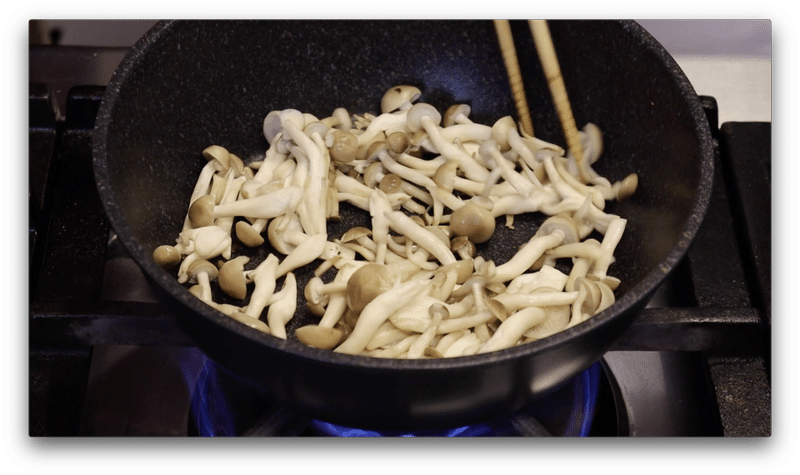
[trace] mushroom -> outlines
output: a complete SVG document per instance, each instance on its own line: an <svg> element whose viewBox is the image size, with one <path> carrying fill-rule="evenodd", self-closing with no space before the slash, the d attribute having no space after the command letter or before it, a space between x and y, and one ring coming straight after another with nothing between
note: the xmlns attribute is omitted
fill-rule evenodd
<svg viewBox="0 0 800 475"><path fill-rule="evenodd" d="M187 273L189 282L198 284L202 290L200 295L200 299L206 302L212 301L212 294L210 285L210 281L216 280L218 275L218 271L217 267L207 260L201 259L193 262L189 267Z"/></svg>
<svg viewBox="0 0 800 475"><path fill-rule="evenodd" d="M153 253L153 260L164 269L168 270L179 264L182 258L182 255L176 247L168 245L161 245L156 248Z"/></svg>
<svg viewBox="0 0 800 475"><path fill-rule="evenodd" d="M494 233L496 224L494 215L485 207L478 204L474 201L470 200L460 207L452 212L449 224L451 233L455 236L464 236L474 243L479 244L488 241Z"/></svg>
<svg viewBox="0 0 800 475"><path fill-rule="evenodd" d="M409 348L406 357L408 359L413 359L422 358L425 354L425 350L430 345L437 333L438 327L442 321L449 318L449 312L446 306L440 303L433 303L428 308L428 314L430 318L430 322L424 330L413 342Z"/></svg>
<svg viewBox="0 0 800 475"><path fill-rule="evenodd" d="M537 308L542 308L547 315L546 321L540 323L524 333L524 337L529 340L534 340L548 337L565 329L569 323L571 313L570 308L570 304L562 305L547 305L537 306ZM559 294L563 293L556 289L545 287L539 287L532 292L535 294Z"/></svg>
<svg viewBox="0 0 800 475"><path fill-rule="evenodd" d="M242 300L246 298L247 294L247 284L244 272L244 265L251 259L247 256L239 256L225 262L219 269L218 282L221 290L226 294L235 299Z"/></svg>
<svg viewBox="0 0 800 475"><path fill-rule="evenodd" d="M206 223L220 217L239 217L271 219L284 214L289 210L296 209L303 195L303 189L296 186L290 186L251 198L213 206L213 201L206 198L196 200L192 205L189 212L198 223Z"/></svg>
<svg viewBox="0 0 800 475"><path fill-rule="evenodd" d="M178 272L178 282L185 283L188 278L187 272L190 265L196 260L203 259L207 260L221 255L227 259L230 258L230 243L231 239L229 234L217 226L212 225L184 230L180 235L177 243L175 247L181 253L186 255L179 267Z"/></svg>
<svg viewBox="0 0 800 475"><path fill-rule="evenodd" d="M320 121L332 130L334 128L343 131L349 131L353 126L350 115L346 109L342 107L334 109L331 116Z"/></svg>
<svg viewBox="0 0 800 475"><path fill-rule="evenodd" d="M332 351L339 353L356 354L362 351L378 327L396 311L413 299L425 288L425 282L418 280L411 280L402 284L398 281L391 288L379 294L364 307L353 330L344 341Z"/></svg>
<svg viewBox="0 0 800 475"><path fill-rule="evenodd" d="M267 323L272 335L285 340L287 337L285 326L288 323L295 313L297 305L297 285L294 273L290 272L286 274L279 298L271 299L267 312Z"/></svg>
<svg viewBox="0 0 800 475"><path fill-rule="evenodd" d="M423 226L416 223L410 218L400 211L385 212L390 228L405 236L413 241L430 253L433 256L443 265L451 264L456 261L455 257L450 250L448 245L444 244L437 236Z"/></svg>
<svg viewBox="0 0 800 475"><path fill-rule="evenodd" d="M458 160L460 168L469 179L479 182L484 182L488 176L488 171L474 160L471 156L442 136L439 125L441 121L441 115L434 107L429 104L423 103L414 104L408 111L407 116L407 122L409 129L413 132L422 129L426 132L438 152L450 159Z"/></svg>
<svg viewBox="0 0 800 475"><path fill-rule="evenodd" d="M310 279L307 284L304 291L304 295L307 301L308 302L315 305L326 306L329 300L331 294L343 294L347 289L347 282L340 281L327 284L319 277L314 276Z"/></svg>
<svg viewBox="0 0 800 475"><path fill-rule="evenodd" d="M547 251L564 243L576 243L580 238L575 224L568 218L564 216L554 216L547 219L540 227L531 239L507 262L496 267L496 272L492 280L496 282L507 282L517 277L526 271Z"/></svg>
<svg viewBox="0 0 800 475"><path fill-rule="evenodd" d="M477 353L484 353L508 348L514 345L523 335L527 331L546 320L547 314L543 309L536 307L528 307L515 312L503 321L491 337L478 349Z"/></svg>
<svg viewBox="0 0 800 475"><path fill-rule="evenodd" d="M449 107L448 108L443 115L442 124L446 127L452 126L456 124L469 124L473 123L468 117L471 111L471 107L467 104L460 103L462 104L454 104Z"/></svg>
<svg viewBox="0 0 800 475"><path fill-rule="evenodd" d="M377 297L391 288L397 280L404 281L420 268L407 260L397 264L383 264L371 263L363 266L356 270L347 281L346 298L348 308L357 313L361 312L365 307Z"/></svg>
<svg viewBox="0 0 800 475"><path fill-rule="evenodd" d="M399 110L407 110L411 107L412 103L418 99L421 95L420 89L414 86L408 85L399 85L391 88L384 93L381 100L381 113L390 113Z"/></svg>
<svg viewBox="0 0 800 475"><path fill-rule="evenodd" d="M255 284L250 300L243 313L250 317L258 319L266 306L276 287L276 271L280 260L273 254L269 254L256 268L245 273L247 279Z"/></svg>

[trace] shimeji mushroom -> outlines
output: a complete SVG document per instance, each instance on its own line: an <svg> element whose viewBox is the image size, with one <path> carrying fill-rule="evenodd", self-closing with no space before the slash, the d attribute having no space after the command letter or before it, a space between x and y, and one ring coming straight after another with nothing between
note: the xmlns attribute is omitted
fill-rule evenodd
<svg viewBox="0 0 800 475"><path fill-rule="evenodd" d="M297 286L296 279L293 273L289 271L286 275L281 291L276 296L280 293L280 296L271 300L267 312L267 323L272 335L278 338L287 339L285 326L293 316L296 310L297 304Z"/></svg>
<svg viewBox="0 0 800 475"><path fill-rule="evenodd" d="M572 220L564 216L554 216L547 219L528 242L507 262L496 267L496 272L491 281L498 282L507 282L526 272L545 252L566 243L576 243L580 240L577 228Z"/></svg>
<svg viewBox="0 0 800 475"><path fill-rule="evenodd" d="M226 294L235 299L242 300L246 298L247 294L247 283L244 272L244 266L251 259L247 256L238 256L225 262L219 269L218 282L221 290Z"/></svg>
<svg viewBox="0 0 800 475"><path fill-rule="evenodd" d="M407 122L409 129L413 132L422 129L426 132L438 152L450 159L456 159L459 163L459 167L469 179L479 182L484 182L490 173L471 156L442 136L439 125L441 121L441 115L434 107L429 104L423 103L417 103L408 110L407 117Z"/></svg>
<svg viewBox="0 0 800 475"><path fill-rule="evenodd" d="M543 309L547 315L546 320L540 323L523 334L525 341L531 341L547 337L559 332L565 329L569 323L571 313L570 304L565 304L561 305L541 305L536 307ZM555 289L544 287L539 287L533 291L533 294L560 294L563 293Z"/></svg>
<svg viewBox="0 0 800 475"><path fill-rule="evenodd" d="M494 233L496 226L495 216L489 209L473 200L468 200L464 205L452 212L449 224L452 234L456 236L464 236L474 243L478 244L486 242L491 238Z"/></svg>
<svg viewBox="0 0 800 475"><path fill-rule="evenodd" d="M208 199L196 200L190 208L190 212L198 222L203 223L222 217L241 217L270 219L284 214L289 210L296 209L303 196L303 189L296 186L290 186L251 198L213 206L213 200Z"/></svg>
<svg viewBox="0 0 800 475"><path fill-rule="evenodd" d="M416 223L410 218L400 211L393 211L385 213L387 219L392 230L401 234L412 240L427 251L433 256L443 265L451 264L456 260L448 245L444 244L438 237L424 227Z"/></svg>
<svg viewBox="0 0 800 475"><path fill-rule="evenodd" d="M226 259L229 259L230 246L231 236L221 228L212 225L199 228L193 228L185 230L179 236L178 243L174 247L182 254L186 255L179 267L178 272L178 282L185 283L188 278L188 267L196 260L204 259L208 260L221 255Z"/></svg>
<svg viewBox="0 0 800 475"><path fill-rule="evenodd" d="M546 320L547 314L543 309L536 307L528 307L518 311L511 315L503 321L491 337L478 349L478 353L484 353L508 348L515 345L525 332Z"/></svg>
<svg viewBox="0 0 800 475"><path fill-rule="evenodd" d="M554 288L560 291L565 289L569 276L552 266L548 265L543 265L540 269L534 272L525 273L515 278L507 285L506 292L513 293L529 293L539 287L545 287Z"/></svg>
<svg viewBox="0 0 800 475"><path fill-rule="evenodd" d="M198 198L203 195L208 194L214 176L229 169L231 160L231 155L229 151L223 147L218 145L212 145L203 150L202 155L207 161L197 178L195 186L189 200L189 207ZM187 213L183 227L184 230L191 226Z"/></svg>
<svg viewBox="0 0 800 475"><path fill-rule="evenodd" d="M257 267L245 273L247 279L255 284L248 304L245 308L243 313L250 317L258 319L266 306L276 287L276 271L280 260L273 254L269 254Z"/></svg>
<svg viewBox="0 0 800 475"><path fill-rule="evenodd" d="M392 288L397 280L404 282L420 269L417 265L409 261L403 261L396 264L385 264L369 263L356 270L347 281L346 298L348 308L357 313L361 312L368 304L378 296Z"/></svg>
<svg viewBox="0 0 800 475"><path fill-rule="evenodd" d="M381 100L381 113L390 113L399 110L406 110L410 108L413 102L417 100L421 95L421 90L415 86L407 85L399 85L391 88L384 93Z"/></svg>
<svg viewBox="0 0 800 475"><path fill-rule="evenodd" d="M217 279L219 272L216 266L207 260L201 259L193 262L189 267L187 271L188 281L190 283L197 283L201 289L200 299L206 302L212 301L212 294L210 282Z"/></svg>
<svg viewBox="0 0 800 475"><path fill-rule="evenodd" d="M381 293L366 305L361 312L352 333L337 347L332 351L340 353L356 354L362 351L379 326L384 322L396 311L415 298L425 287L425 282L420 280L410 280L404 283L400 283L398 278L398 282L388 290Z"/></svg>
<svg viewBox="0 0 800 475"><path fill-rule="evenodd" d="M338 108L335 108L330 116L319 120L330 129L335 129L343 131L349 131L353 125L349 112L343 106Z"/></svg>
<svg viewBox="0 0 800 475"><path fill-rule="evenodd" d="M433 341L438 331L438 327L442 321L449 318L449 312L446 306L438 302L431 304L428 308L428 313L430 320L427 326L413 342L409 348L405 358L410 359L415 359L425 357L425 351Z"/></svg>

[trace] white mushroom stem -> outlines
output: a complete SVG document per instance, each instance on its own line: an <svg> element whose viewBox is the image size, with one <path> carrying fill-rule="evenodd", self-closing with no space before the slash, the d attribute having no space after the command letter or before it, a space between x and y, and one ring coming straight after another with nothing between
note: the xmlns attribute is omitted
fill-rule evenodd
<svg viewBox="0 0 800 475"><path fill-rule="evenodd" d="M376 245L375 256L374 262L380 264L385 263L389 237L389 221L387 214L393 212L391 205L385 193L378 189L375 189L370 196L369 201L369 211L372 218L372 231L373 239Z"/></svg>
<svg viewBox="0 0 800 475"><path fill-rule="evenodd" d="M276 271L280 260L273 254L271 254L254 269L246 272L247 279L252 281L255 285L248 304L244 311L246 315L258 319L266 306L274 291L276 286Z"/></svg>
<svg viewBox="0 0 800 475"><path fill-rule="evenodd" d="M260 218L269 219L285 214L289 210L296 209L303 195L302 187L291 186L248 199L240 200L230 203L217 205L214 208L213 214L215 218L224 217L232 217L239 216L256 219Z"/></svg>
<svg viewBox="0 0 800 475"><path fill-rule="evenodd" d="M396 283L394 287L373 299L362 311L352 332L342 344L335 348L334 352L349 354L357 354L364 350L368 342L380 325L384 322L396 311L407 304L409 300L414 299L425 287L425 281L411 280L404 283Z"/></svg>
<svg viewBox="0 0 800 475"><path fill-rule="evenodd" d="M535 236L528 241L510 260L503 264L496 266L496 272L491 282L507 282L517 277L525 272L548 250L560 246L564 239L564 232L556 231L551 234L542 236Z"/></svg>
<svg viewBox="0 0 800 475"><path fill-rule="evenodd" d="M317 143L312 138L308 136L293 118L293 110L288 110L281 113L281 124L287 134L305 154L305 167L307 167L306 178L302 186L305 190L302 200L305 206L305 212L309 217L309 223L306 232L310 235L326 233L326 223L324 202L326 194L328 167L324 156ZM298 157L304 154L294 153Z"/></svg>
<svg viewBox="0 0 800 475"><path fill-rule="evenodd" d="M438 201L449 208L453 210L457 209L463 205L463 201L451 193L440 188L431 178L416 170L400 164L392 158L386 150L382 150L377 154L386 170L397 175L403 179L427 189L433 199Z"/></svg>
<svg viewBox="0 0 800 475"><path fill-rule="evenodd" d="M441 128L440 132L443 138L451 143L458 139L461 142L481 142L491 138L491 127L486 125L474 123L460 123Z"/></svg>
<svg viewBox="0 0 800 475"><path fill-rule="evenodd" d="M421 358L424 354L425 349L431 344L437 333L439 326L447 314L446 307L437 303L430 306L428 310L431 319L428 325L420 335L414 340L407 353L406 358L411 359Z"/></svg>
<svg viewBox="0 0 800 475"><path fill-rule="evenodd" d="M346 298L344 292L334 292L329 295L328 303L318 325L324 328L333 328L338 322L344 314L347 308ZM332 283L337 285L342 284L346 285L350 277L361 265L346 265L339 270L334 278Z"/></svg>
<svg viewBox="0 0 800 475"><path fill-rule="evenodd" d="M456 259L449 247L431 232L426 229L415 222L403 213L399 211L384 213L389 222L389 226L396 232L400 233L415 242L427 251L433 256L443 265L452 264Z"/></svg>
<svg viewBox="0 0 800 475"><path fill-rule="evenodd" d="M327 241L327 234L317 234L319 235L309 236L297 245L281 262L276 270L276 276L280 277L296 269L312 262L321 256L325 249Z"/></svg>
<svg viewBox="0 0 800 475"><path fill-rule="evenodd" d="M595 262L590 274L600 279L605 278L610 265L614 260L614 252L623 235L627 220L622 218L616 218L611 221L607 229L603 239L600 245L601 254Z"/></svg>
<svg viewBox="0 0 800 475"><path fill-rule="evenodd" d="M559 270L549 265L545 265L538 271L523 274L512 280L506 287L506 292L513 293L530 293L535 289L541 287L548 287L560 291L564 290L569 278L569 277Z"/></svg>
<svg viewBox="0 0 800 475"><path fill-rule="evenodd" d="M479 153L487 163L492 165L492 168L496 168L505 181L509 183L520 194L524 196L528 195L536 188L532 182L524 177L514 169L500 151L496 142L492 140L486 140L479 149Z"/></svg>
<svg viewBox="0 0 800 475"><path fill-rule="evenodd" d="M271 302L267 311L267 323L272 335L282 339L287 339L285 326L291 319L296 311L297 303L297 286L296 279L293 273L289 272L285 277L283 286L280 292L282 295L280 299Z"/></svg>
<svg viewBox="0 0 800 475"><path fill-rule="evenodd" d="M527 307L511 315L503 321L488 341L481 346L477 353L484 353L508 348L516 344L523 334L535 326L545 321L547 317L547 313L542 309L537 307Z"/></svg>
<svg viewBox="0 0 800 475"><path fill-rule="evenodd" d="M514 294L505 292L497 295L493 298L504 306L509 313L518 311L523 308L534 306L541 307L571 305L577 297L577 291L571 292L548 292L524 294Z"/></svg>
<svg viewBox="0 0 800 475"><path fill-rule="evenodd" d="M449 159L458 160L460 169L464 172L465 176L470 179L479 182L484 182L488 176L488 170L480 164L471 156L453 143L449 141L442 135L438 124L441 120L441 116L436 109L428 104L420 103L411 107L408 112L408 123L411 130L415 131L420 128L424 129L437 151Z"/></svg>
<svg viewBox="0 0 800 475"><path fill-rule="evenodd" d="M359 146L366 145L378 135L390 129L395 129L404 127L406 123L406 118L407 110L388 113L383 113L374 118L369 124L363 132L357 135Z"/></svg>
<svg viewBox="0 0 800 475"><path fill-rule="evenodd" d="M491 321L497 318L488 309L480 312L469 315L454 318L451 313L451 318L442 321L437 331L440 334L445 334L473 328L474 327Z"/></svg>

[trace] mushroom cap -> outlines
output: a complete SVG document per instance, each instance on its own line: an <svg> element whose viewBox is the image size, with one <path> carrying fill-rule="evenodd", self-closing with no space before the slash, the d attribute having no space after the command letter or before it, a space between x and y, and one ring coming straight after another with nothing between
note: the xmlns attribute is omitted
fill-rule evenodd
<svg viewBox="0 0 800 475"><path fill-rule="evenodd" d="M443 126L447 127L456 124L456 119L460 116L468 117L471 112L471 107L467 104L454 104L449 107L445 112L442 122Z"/></svg>
<svg viewBox="0 0 800 475"><path fill-rule="evenodd" d="M341 341L344 334L341 329L324 327L316 325L307 325L297 329L294 334L300 342L307 345L325 350L331 350L337 346Z"/></svg>
<svg viewBox="0 0 800 475"><path fill-rule="evenodd" d="M458 168L458 162L455 160L448 160L437 168L436 172L434 173L433 180L440 188L450 193L453 191L455 184L455 180Z"/></svg>
<svg viewBox="0 0 800 475"><path fill-rule="evenodd" d="M230 163L230 154L227 149L221 146L217 145L212 145L203 150L202 154L207 161L211 161L213 160L217 161L220 166L220 169L225 170L229 169Z"/></svg>
<svg viewBox="0 0 800 475"><path fill-rule="evenodd" d="M215 200L212 195L203 195L196 199L191 205L188 212L188 216L193 228L198 228L212 225L214 221L214 214Z"/></svg>
<svg viewBox="0 0 800 475"><path fill-rule="evenodd" d="M362 226L358 226L352 228L345 232L341 239L342 242L350 242L355 241L362 237L369 237L372 233L370 229Z"/></svg>
<svg viewBox="0 0 800 475"><path fill-rule="evenodd" d="M307 301L315 305L325 305L327 300L326 296L321 292L325 284L320 277L314 276L307 283L304 290L304 295Z"/></svg>
<svg viewBox="0 0 800 475"><path fill-rule="evenodd" d="M235 226L235 231L238 238L246 247L257 247L263 244L265 241L262 235L249 223L245 221L238 221Z"/></svg>
<svg viewBox="0 0 800 475"><path fill-rule="evenodd" d="M477 250L473 242L466 236L457 236L451 240L450 246L452 251L459 252L465 252L468 256L473 257L475 256Z"/></svg>
<svg viewBox="0 0 800 475"><path fill-rule="evenodd" d="M189 267L187 271L190 282L197 282L197 276L202 273L206 273L210 281L216 280L218 276L219 272L216 266L208 260L202 259L196 259Z"/></svg>
<svg viewBox="0 0 800 475"><path fill-rule="evenodd" d="M328 128L325 124L317 120L312 121L307 123L303 129L304 133L310 137L315 133L319 133L320 137L324 137L327 132Z"/></svg>
<svg viewBox="0 0 800 475"><path fill-rule="evenodd" d="M438 268L436 272L446 273L453 269L455 269L457 273L456 283L462 284L472 275L474 267L472 259L461 259L449 264L444 265Z"/></svg>
<svg viewBox="0 0 800 475"><path fill-rule="evenodd" d="M383 176L379 182L379 186L380 190L387 194L397 193L402 191L403 179L399 176L392 173L388 173Z"/></svg>
<svg viewBox="0 0 800 475"><path fill-rule="evenodd" d="M173 246L163 245L156 248L153 253L153 258L155 262L165 269L169 269L177 265L181 260L181 253Z"/></svg>
<svg viewBox="0 0 800 475"><path fill-rule="evenodd" d="M374 298L390 289L394 285L393 275L385 265L372 263L362 266L353 273L348 281L346 291L346 301L349 308L357 313L361 312Z"/></svg>
<svg viewBox="0 0 800 475"><path fill-rule="evenodd" d="M558 230L564 233L565 236L562 244L570 244L580 242L580 233L577 225L571 217L564 215L556 215L550 217L545 220L536 232L537 236L549 235Z"/></svg>
<svg viewBox="0 0 800 475"><path fill-rule="evenodd" d="M232 318L250 327L260 331L267 334L270 334L270 330L266 323L256 318L251 317L243 312L237 311L233 311L230 315Z"/></svg>
<svg viewBox="0 0 800 475"><path fill-rule="evenodd" d="M272 144L276 135L281 132L282 128L280 118L280 110L273 110L266 115L262 127L263 133L269 144Z"/></svg>
<svg viewBox="0 0 800 475"><path fill-rule="evenodd" d="M411 138L404 132L400 131L396 131L387 135L387 140L386 140L388 148L391 152L395 154L399 154L405 152L410 147L411 143Z"/></svg>
<svg viewBox="0 0 800 475"><path fill-rule="evenodd" d="M355 159L358 149L358 139L356 135L348 131L336 130L332 133L333 142L329 150L330 155L332 160L341 163L349 163Z"/></svg>
<svg viewBox="0 0 800 475"><path fill-rule="evenodd" d="M380 180L379 177L385 173L383 169L383 164L379 161L374 161L364 169L363 176L364 183L371 188L375 188L378 184Z"/></svg>
<svg viewBox="0 0 800 475"><path fill-rule="evenodd" d="M391 88L384 93L381 100L381 109L382 113L390 113L401 108L403 105L412 103L421 96L421 90L415 86L407 85L399 85Z"/></svg>
<svg viewBox="0 0 800 475"><path fill-rule="evenodd" d="M236 299L245 299L247 295L246 279L244 275L244 264L249 261L249 257L245 256L240 256L231 260L227 261L220 267L217 279L221 290L228 295Z"/></svg>
<svg viewBox="0 0 800 475"><path fill-rule="evenodd" d="M506 151L510 148L508 138L509 132L516 129L517 125L513 118L510 116L504 116L494 123L491 130L491 138L498 144L500 151Z"/></svg>
<svg viewBox="0 0 800 475"><path fill-rule="evenodd" d="M470 201L452 212L449 225L451 232L454 236L467 236L473 243L478 244L488 241L494 233L496 225L495 218L489 210Z"/></svg>
<svg viewBox="0 0 800 475"><path fill-rule="evenodd" d="M406 118L407 124L412 133L422 129L421 121L423 117L429 117L435 125L439 125L442 119L441 115L435 107L426 103L419 103L414 105L408 110Z"/></svg>

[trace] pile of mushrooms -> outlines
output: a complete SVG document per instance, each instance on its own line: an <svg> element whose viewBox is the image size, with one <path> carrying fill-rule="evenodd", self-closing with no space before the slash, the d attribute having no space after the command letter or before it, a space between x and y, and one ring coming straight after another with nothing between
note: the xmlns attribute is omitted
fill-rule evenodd
<svg viewBox="0 0 800 475"><path fill-rule="evenodd" d="M422 94L417 87L402 85L390 88L381 99L381 114L352 115L342 107L324 119L293 109L272 111L264 117L263 132L269 146L263 157L248 164L223 147L214 144L203 151L206 162L192 194L183 227L174 245L162 245L153 251L155 261L174 272L197 298L237 321L278 338L288 339L286 326L296 312L298 291L319 323L298 328L293 336L304 344L341 353L393 358L442 358L492 352L539 339L579 324L612 305L619 280L608 273L626 225L625 218L604 212L606 201L627 199L638 186L635 173L614 184L591 169L603 150L600 130L590 123L580 132L584 156L579 162L562 148L525 133L509 115L488 126L471 121L467 104L455 104L442 114L430 104L416 102ZM507 262L494 262L476 254L476 244L490 242L500 218L512 229L515 214L540 213L549 216L532 237ZM339 219L339 207L344 201L370 214L371 227L354 227L339 237L328 236L328 223ZM268 256L257 264L235 249L268 245ZM314 265L314 277L298 290L294 270ZM240 305L213 301L214 292L222 292ZM322 281L333 270L335 277Z"/></svg>

